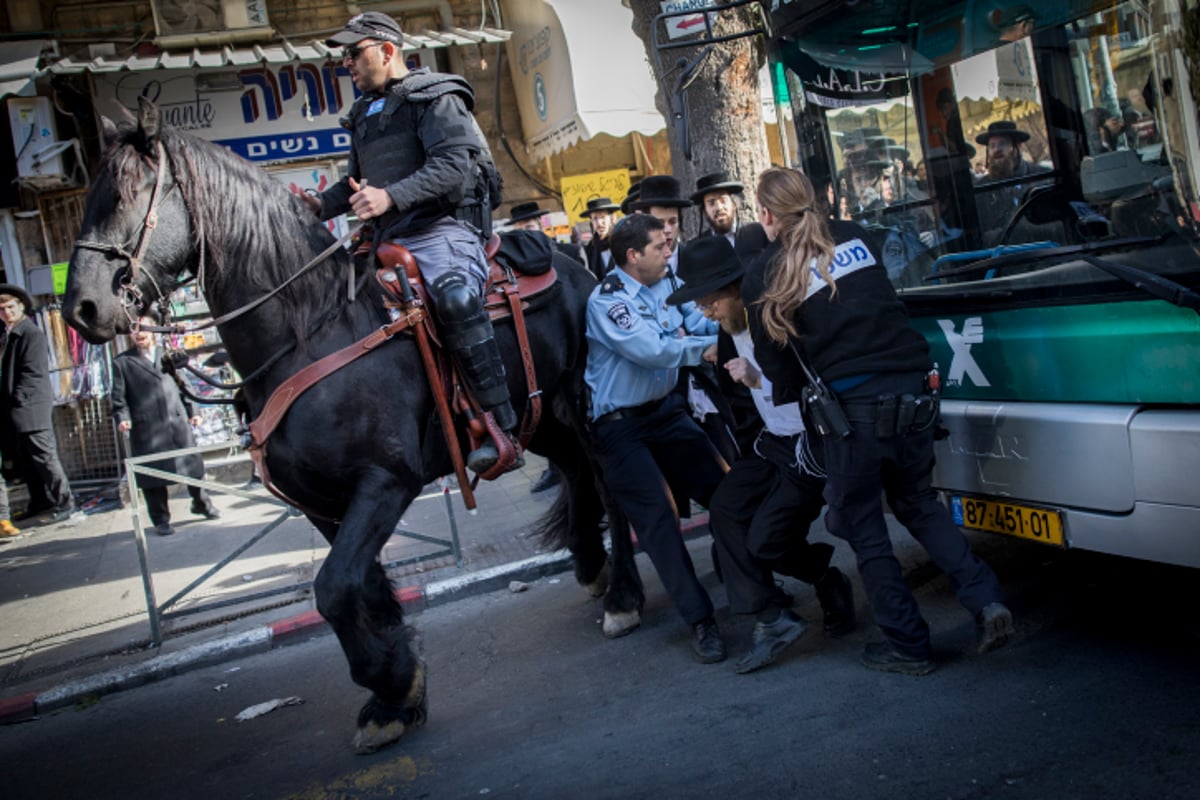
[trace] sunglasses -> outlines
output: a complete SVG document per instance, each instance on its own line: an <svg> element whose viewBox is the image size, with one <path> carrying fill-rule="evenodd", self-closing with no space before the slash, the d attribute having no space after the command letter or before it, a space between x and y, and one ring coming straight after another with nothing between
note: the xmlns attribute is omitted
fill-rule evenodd
<svg viewBox="0 0 1200 800"><path fill-rule="evenodd" d="M382 46L385 42L377 42L372 44L362 45L355 44L343 47L343 59L356 60L364 51L374 47Z"/></svg>

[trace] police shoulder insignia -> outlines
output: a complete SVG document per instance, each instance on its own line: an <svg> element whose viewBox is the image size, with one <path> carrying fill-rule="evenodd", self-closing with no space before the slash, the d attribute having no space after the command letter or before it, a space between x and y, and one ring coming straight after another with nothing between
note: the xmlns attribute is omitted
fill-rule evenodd
<svg viewBox="0 0 1200 800"><path fill-rule="evenodd" d="M610 274L604 279L600 290L601 294L610 294L623 289L623 282L614 274Z"/></svg>
<svg viewBox="0 0 1200 800"><path fill-rule="evenodd" d="M622 302L610 307L607 311L607 315L621 330L630 330L633 325L633 318L626 304Z"/></svg>

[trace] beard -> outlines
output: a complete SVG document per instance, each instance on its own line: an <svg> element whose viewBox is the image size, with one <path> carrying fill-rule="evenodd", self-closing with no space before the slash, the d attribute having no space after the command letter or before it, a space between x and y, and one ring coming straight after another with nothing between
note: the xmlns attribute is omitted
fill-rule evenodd
<svg viewBox="0 0 1200 800"><path fill-rule="evenodd" d="M709 222L713 232L718 235L726 235L732 231L734 224L734 220L731 216L720 220L709 218Z"/></svg>
<svg viewBox="0 0 1200 800"><path fill-rule="evenodd" d="M1013 177L1015 175L1020 159L1020 154L1018 150L1013 149L1008 157L993 160L989 163L988 170L988 177L992 179L997 180Z"/></svg>

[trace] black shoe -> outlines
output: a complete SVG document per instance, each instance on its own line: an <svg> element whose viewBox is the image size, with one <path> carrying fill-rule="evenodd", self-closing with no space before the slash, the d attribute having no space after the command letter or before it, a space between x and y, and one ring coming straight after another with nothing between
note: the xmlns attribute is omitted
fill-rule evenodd
<svg viewBox="0 0 1200 800"><path fill-rule="evenodd" d="M1011 611L1002 603L994 602L984 607L977 616L977 624L979 628L978 653L983 654L998 649L1006 645L1015 633Z"/></svg>
<svg viewBox="0 0 1200 800"><path fill-rule="evenodd" d="M816 587L816 592L823 611L823 626L825 634L831 637L841 637L853 631L856 624L856 610L854 605L853 590L849 579L835 567L830 566Z"/></svg>
<svg viewBox="0 0 1200 800"><path fill-rule="evenodd" d="M168 522L155 525L152 530L157 536L169 536L174 534L175 530L171 524Z"/></svg>
<svg viewBox="0 0 1200 800"><path fill-rule="evenodd" d="M723 661L726 657L726 649L714 620L711 617L693 626L694 636L692 644L692 648L697 659L702 663L717 663Z"/></svg>
<svg viewBox="0 0 1200 800"><path fill-rule="evenodd" d="M190 509L192 514L204 516L206 519L213 520L220 518L221 514L219 510L211 502L206 505L193 502Z"/></svg>
<svg viewBox="0 0 1200 800"><path fill-rule="evenodd" d="M40 505L27 508L21 512L17 513L12 516L12 520L17 521L35 519L40 517L53 510L53 506L49 505Z"/></svg>
<svg viewBox="0 0 1200 800"><path fill-rule="evenodd" d="M751 650L735 664L735 672L742 674L754 671L770 664L785 650L804 636L808 628L808 623L785 608L773 623L756 622L753 632L753 644Z"/></svg>
<svg viewBox="0 0 1200 800"><path fill-rule="evenodd" d="M535 482L531 486L530 493L539 493L558 485L561 481L561 476L559 472L553 468L547 468Z"/></svg>
<svg viewBox="0 0 1200 800"><path fill-rule="evenodd" d="M890 643L884 642L875 642L866 644L861 659L862 663L869 668L882 671L918 676L929 674L935 669L935 663L930 659L911 656L903 654L894 649Z"/></svg>

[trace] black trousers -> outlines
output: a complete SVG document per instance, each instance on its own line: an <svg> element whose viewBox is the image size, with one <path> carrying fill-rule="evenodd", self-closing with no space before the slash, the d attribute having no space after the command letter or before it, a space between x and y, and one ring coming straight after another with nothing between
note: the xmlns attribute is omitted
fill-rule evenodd
<svg viewBox="0 0 1200 800"><path fill-rule="evenodd" d="M687 413L685 400L673 392L651 414L597 424L594 430L603 480L635 531L640 545L649 556L673 602L686 623L693 625L712 615L714 609L710 598L698 579L680 530L678 510L668 485L681 490L690 498L707 507L727 468L713 444Z"/></svg>
<svg viewBox="0 0 1200 800"><path fill-rule="evenodd" d="M171 518L169 506L168 486L160 486L158 487L142 487L141 490L146 503L147 511L152 524L157 525L168 524ZM188 492L192 499L193 511L210 508L212 504L211 498L205 490L197 486L187 485Z"/></svg>
<svg viewBox="0 0 1200 800"><path fill-rule="evenodd" d="M46 508L59 510L69 507L73 502L67 477L58 456L56 439L52 428L18 433L18 472L26 482L30 497L30 509Z"/></svg>
<svg viewBox="0 0 1200 800"><path fill-rule="evenodd" d="M784 594L775 585L773 573L787 575L814 585L825 573L835 549L827 543L810 543L807 538L811 523L818 518L824 503L822 495L824 480L801 472L795 452L799 436L777 437L764 431L755 444L755 452L734 463L713 497L710 511L711 527L731 609L735 613L757 613L772 604L781 605L786 602Z"/></svg>
<svg viewBox="0 0 1200 800"><path fill-rule="evenodd" d="M885 493L894 515L947 575L961 604L974 615L989 603L1002 601L1002 592L996 574L974 552L931 486L931 475L934 464L933 428L885 438L876 437L874 423L851 421L852 435L843 441L824 437L827 478L825 497L829 507L826 520L829 532L851 543L864 586L877 626L899 652L925 659L931 654L930 633L894 553L884 517L881 494ZM842 397L842 401L869 403L880 394L921 394L924 375L884 374L855 389L853 397Z"/></svg>

